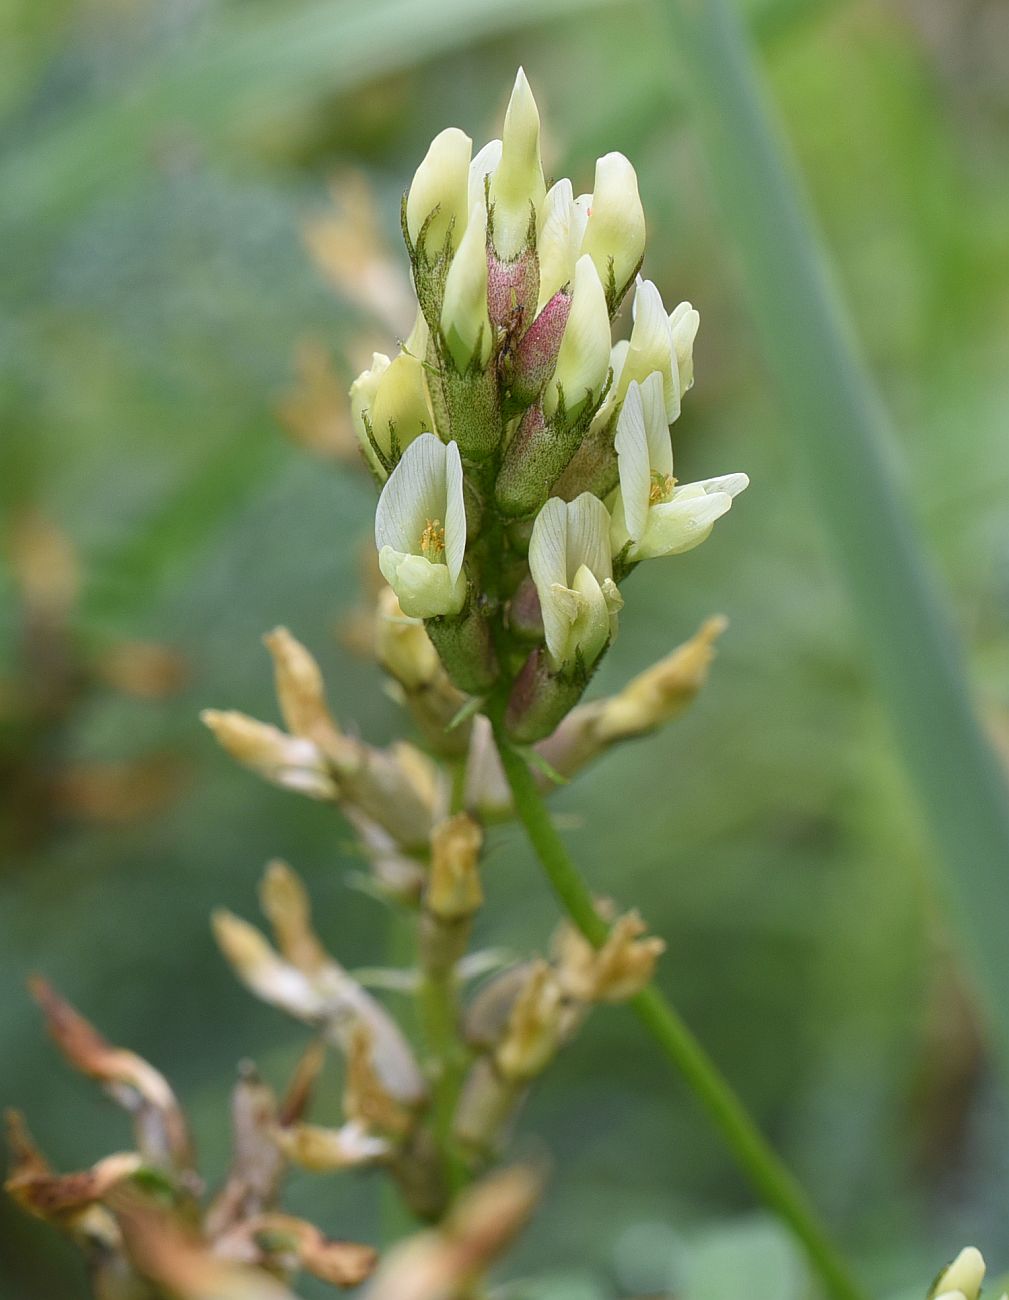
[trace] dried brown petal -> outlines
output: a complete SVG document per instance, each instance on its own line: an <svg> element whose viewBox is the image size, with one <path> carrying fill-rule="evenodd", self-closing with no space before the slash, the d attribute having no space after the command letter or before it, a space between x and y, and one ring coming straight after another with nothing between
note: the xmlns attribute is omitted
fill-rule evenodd
<svg viewBox="0 0 1009 1300"><path fill-rule="evenodd" d="M139 1151L147 1164L189 1172L193 1166L193 1151L184 1115L167 1081L156 1069L133 1052L113 1046L42 978L36 978L29 982L31 990L44 1013L50 1033L71 1064L87 1076L103 1084L110 1095L133 1115Z"/></svg>
<svg viewBox="0 0 1009 1300"><path fill-rule="evenodd" d="M553 970L547 962L540 960L531 965L527 979L512 1008L504 1038L494 1053L498 1068L505 1077L514 1081L528 1080L540 1073L552 1058L561 1043L565 1027L564 994Z"/></svg>

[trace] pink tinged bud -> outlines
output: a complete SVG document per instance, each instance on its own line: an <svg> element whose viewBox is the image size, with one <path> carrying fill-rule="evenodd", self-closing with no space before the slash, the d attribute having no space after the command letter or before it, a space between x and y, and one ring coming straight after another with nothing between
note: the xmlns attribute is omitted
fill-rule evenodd
<svg viewBox="0 0 1009 1300"><path fill-rule="evenodd" d="M492 249L488 249L488 269L487 302L492 325L520 333L523 324L531 319L535 311L539 285L538 261L535 249L527 248L511 261L502 261Z"/></svg>
<svg viewBox="0 0 1009 1300"><path fill-rule="evenodd" d="M570 293L562 289L553 296L528 328L515 351L511 381L511 395L516 401L526 405L535 400L553 373L571 308L572 298Z"/></svg>

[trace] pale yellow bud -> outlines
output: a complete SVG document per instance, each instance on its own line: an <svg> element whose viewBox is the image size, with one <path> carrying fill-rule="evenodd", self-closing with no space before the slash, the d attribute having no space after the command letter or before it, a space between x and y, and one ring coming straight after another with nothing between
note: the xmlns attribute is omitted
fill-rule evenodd
<svg viewBox="0 0 1009 1300"><path fill-rule="evenodd" d="M416 245L426 221L430 218L424 236L424 248L430 258L438 256L448 238L451 249L457 248L467 221L468 194L472 140L457 128L447 128L435 137L416 172L407 197L406 212L407 228L412 242Z"/></svg>
<svg viewBox="0 0 1009 1300"><path fill-rule="evenodd" d="M597 741L603 745L645 734L670 720L688 706L705 682L714 656L714 644L728 626L725 617L712 617L705 622L695 636L631 681L616 695L599 703L592 721L592 730Z"/></svg>
<svg viewBox="0 0 1009 1300"><path fill-rule="evenodd" d="M635 274L641 262L645 246L645 221L634 168L622 154L613 152L597 160L593 193L581 251L591 256L606 291L610 307L615 309L621 293Z"/></svg>
<svg viewBox="0 0 1009 1300"><path fill-rule="evenodd" d="M515 1082L530 1080L540 1073L554 1056L561 1042L565 1020L562 988L549 964L541 960L531 966L527 980L512 1008L505 1036L497 1048L496 1060L499 1071L505 1078Z"/></svg>
<svg viewBox="0 0 1009 1300"><path fill-rule="evenodd" d="M965 1300L978 1300L986 1269L985 1262L979 1250L974 1247L967 1247L962 1250L954 1260L940 1275L932 1289L931 1296L938 1297L951 1293L961 1293Z"/></svg>
<svg viewBox="0 0 1009 1300"><path fill-rule="evenodd" d="M395 358L381 375L369 414L374 436L387 456L401 452L422 433L434 430L434 421L429 407L423 359L404 350Z"/></svg>
<svg viewBox="0 0 1009 1300"><path fill-rule="evenodd" d="M493 211L493 228L495 249L499 258L506 261L514 258L525 248L531 222L534 230L539 210L546 193L540 150L540 123L538 110L524 72L520 67L506 113L502 138L501 158L491 177L489 190Z"/></svg>
<svg viewBox="0 0 1009 1300"><path fill-rule="evenodd" d="M212 916L214 936L225 958L238 977L256 996L298 1018L312 1022L324 1018L329 1008L327 1000L304 973L280 957L258 929L228 911L218 910Z"/></svg>
<svg viewBox="0 0 1009 1300"><path fill-rule="evenodd" d="M464 812L438 823L431 834L431 862L425 902L428 911L441 921L454 922L471 916L482 906L483 894L477 868L483 841L482 831L478 823Z"/></svg>
<svg viewBox="0 0 1009 1300"><path fill-rule="evenodd" d="M264 636L263 640L273 659L277 697L284 723L293 735L313 741L324 749L338 739L340 732L328 709L322 675L318 663L305 646L292 636L287 628L280 626Z"/></svg>
<svg viewBox="0 0 1009 1300"><path fill-rule="evenodd" d="M391 364L388 356L377 352L373 354L371 367L362 372L351 385L350 392L351 412L355 433L367 462L376 473L384 478L386 473L368 435L368 424L371 424L375 440L380 441L371 416L380 381Z"/></svg>
<svg viewBox="0 0 1009 1300"><path fill-rule="evenodd" d="M458 371L463 372L473 361L482 367L488 359L493 339L488 311L487 291L488 271L486 243L486 209L482 203L471 212L463 237L447 273L441 316L441 326L446 345Z"/></svg>
<svg viewBox="0 0 1009 1300"><path fill-rule="evenodd" d="M330 959L312 929L310 903L303 883L289 865L278 859L269 864L260 886L260 900L263 912L271 924L282 955L301 970L311 974L323 968Z"/></svg>
<svg viewBox="0 0 1009 1300"><path fill-rule="evenodd" d="M201 721L212 731L219 744L235 759L277 785L323 800L335 798L338 790L323 755L316 743L303 738L290 736L273 726L259 721L237 711L222 711L207 709L200 713Z"/></svg>
<svg viewBox="0 0 1009 1300"><path fill-rule="evenodd" d="M379 595L375 626L375 656L382 668L409 692L418 690L435 681L443 672L437 653L426 632L422 620L408 617L403 613L395 593L386 586Z"/></svg>
<svg viewBox="0 0 1009 1300"><path fill-rule="evenodd" d="M553 376L546 388L543 405L545 414L550 417L557 408L561 391L569 417L576 414L597 395L606 379L610 362L610 324L605 292L591 257L586 254L579 258L575 269L571 305Z"/></svg>

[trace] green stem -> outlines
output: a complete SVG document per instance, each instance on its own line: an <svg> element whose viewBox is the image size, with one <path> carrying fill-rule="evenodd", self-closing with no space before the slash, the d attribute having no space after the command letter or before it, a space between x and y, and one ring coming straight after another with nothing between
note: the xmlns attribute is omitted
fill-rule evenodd
<svg viewBox="0 0 1009 1300"><path fill-rule="evenodd" d="M684 1076L757 1192L780 1215L806 1249L811 1263L834 1300L864 1300L864 1294L838 1253L797 1181L771 1148L741 1102L693 1034L662 994L652 985L637 995L630 1005L671 1064ZM570 918L596 948L605 941L609 928L597 912L591 894L555 828L526 761L504 736L500 723L495 722L495 739L517 812L558 899Z"/></svg>
<svg viewBox="0 0 1009 1300"><path fill-rule="evenodd" d="M456 981L453 968L428 965L424 970L419 991L419 1003L425 1041L434 1069L432 1118L434 1135L442 1155L450 1195L454 1197L467 1180L466 1167L459 1154L453 1133L453 1120L466 1069L466 1052L458 1033L458 1001Z"/></svg>

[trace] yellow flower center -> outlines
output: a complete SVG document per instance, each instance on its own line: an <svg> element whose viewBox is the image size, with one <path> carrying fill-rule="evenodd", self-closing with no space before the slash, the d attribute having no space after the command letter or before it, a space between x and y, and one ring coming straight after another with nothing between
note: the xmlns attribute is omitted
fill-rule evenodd
<svg viewBox="0 0 1009 1300"><path fill-rule="evenodd" d="M664 475L657 471L652 471L651 478L651 485L649 491L649 506L655 505L667 502L670 498L677 481L673 475Z"/></svg>
<svg viewBox="0 0 1009 1300"><path fill-rule="evenodd" d="M445 550L445 530L440 521L436 519L432 520L428 519L426 523L420 538L420 547L422 555L430 562L435 563L443 562Z"/></svg>

